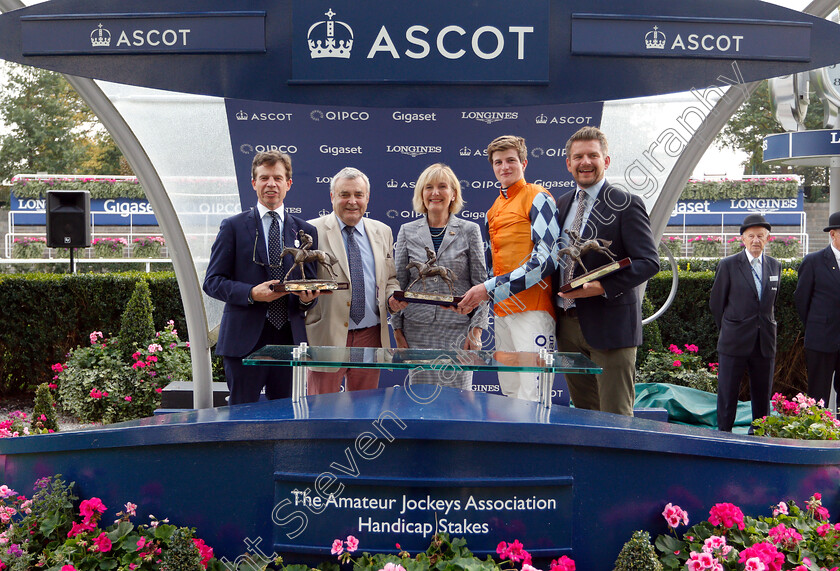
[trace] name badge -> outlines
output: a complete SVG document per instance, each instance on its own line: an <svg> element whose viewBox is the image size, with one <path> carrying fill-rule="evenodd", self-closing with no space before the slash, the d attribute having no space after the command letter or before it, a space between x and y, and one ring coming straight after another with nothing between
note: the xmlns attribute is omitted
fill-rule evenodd
<svg viewBox="0 0 840 571"><path fill-rule="evenodd" d="M774 282L780 281L779 280L779 276L777 275L772 275L769 277L769 281Z"/></svg>

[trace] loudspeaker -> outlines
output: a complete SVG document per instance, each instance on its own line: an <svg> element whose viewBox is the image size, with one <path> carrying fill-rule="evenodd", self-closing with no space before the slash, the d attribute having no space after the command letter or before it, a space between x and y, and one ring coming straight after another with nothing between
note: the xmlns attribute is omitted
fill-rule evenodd
<svg viewBox="0 0 840 571"><path fill-rule="evenodd" d="M90 203L90 193L86 191L67 190L46 191L46 224L47 246L53 248L61 247L68 248L82 248L91 246Z"/></svg>

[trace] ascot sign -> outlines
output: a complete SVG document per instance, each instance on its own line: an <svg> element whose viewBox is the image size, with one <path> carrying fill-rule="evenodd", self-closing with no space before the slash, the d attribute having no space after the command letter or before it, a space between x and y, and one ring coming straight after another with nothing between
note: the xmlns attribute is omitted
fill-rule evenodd
<svg viewBox="0 0 840 571"><path fill-rule="evenodd" d="M367 13L360 12L357 3L350 0L331 0L326 11L323 3L309 0L295 0L293 7L293 82L320 82L353 81L365 83L406 82L411 83L440 81L441 65L459 72L446 78L445 83L469 83L501 80L509 84L548 82L548 34L549 0L532 0L517 7L515 14L510 13L505 0L486 0L479 15L470 4L448 4L432 12L447 16L436 18L443 23L432 28L427 26L430 8L425 2L404 5L396 12L390 0L366 2ZM394 65L395 60L406 60L405 65Z"/></svg>
<svg viewBox="0 0 840 571"><path fill-rule="evenodd" d="M478 103L501 114L505 107L573 103L620 99L759 80L835 64L840 58L840 25L758 0L683 2L668 0L528 0L511 9L509 0L427 0L423 2L371 0L237 0L233 11L230 0L51 0L0 15L0 58L77 76L160 89L244 100L371 108L471 108ZM737 78L731 71L737 61Z"/></svg>

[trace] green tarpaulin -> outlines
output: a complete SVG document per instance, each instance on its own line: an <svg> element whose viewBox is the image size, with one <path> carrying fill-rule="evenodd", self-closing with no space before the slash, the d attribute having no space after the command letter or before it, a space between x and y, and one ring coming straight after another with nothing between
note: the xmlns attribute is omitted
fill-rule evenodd
<svg viewBox="0 0 840 571"><path fill-rule="evenodd" d="M636 393L634 408L663 408L667 410L669 417L669 422L706 427L717 430L716 411L717 395L703 391L686 387L662 383L639 383L635 385ZM739 402L733 432L746 433L752 420L751 407L750 402Z"/></svg>

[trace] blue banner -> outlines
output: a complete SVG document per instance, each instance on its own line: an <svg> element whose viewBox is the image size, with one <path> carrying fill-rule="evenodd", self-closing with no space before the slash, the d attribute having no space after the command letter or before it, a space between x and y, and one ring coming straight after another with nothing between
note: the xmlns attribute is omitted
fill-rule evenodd
<svg viewBox="0 0 840 571"><path fill-rule="evenodd" d="M92 224L99 226L107 225L112 226L158 226L151 204L146 199L137 199L118 198L114 199L91 199ZM11 192L10 209L14 217L12 222L16 225L23 225L42 226L46 224L46 200L42 198L20 198Z"/></svg>
<svg viewBox="0 0 840 571"><path fill-rule="evenodd" d="M140 54L162 53L265 53L265 12L175 13L101 14L69 14L26 16L21 18L22 55Z"/></svg>
<svg viewBox="0 0 840 571"><path fill-rule="evenodd" d="M811 24L802 22L778 21L754 19L698 18L655 16L650 17L621 14L572 14L572 53L584 55L698 58L722 58L742 60L809 61L811 45Z"/></svg>
<svg viewBox="0 0 840 571"><path fill-rule="evenodd" d="M512 84L547 83L549 66L549 0L534 0L519 4L513 12L505 0L486 0L481 3L454 3L447 0L430 0L420 3L402 3L396 11L391 0L374 0L365 3L365 12L352 0L296 0L293 4L292 82L321 82L334 84L348 81L368 83L473 83ZM446 14L445 18L429 19L429 14Z"/></svg>
<svg viewBox="0 0 840 571"><path fill-rule="evenodd" d="M801 187L796 197L786 198L740 198L715 201L705 200L680 200L675 205L668 223L669 226L680 226L684 225L699 226L740 225L747 214L754 213L761 213L771 225L790 226L797 226L803 223L802 215L804 211L804 192Z"/></svg>

